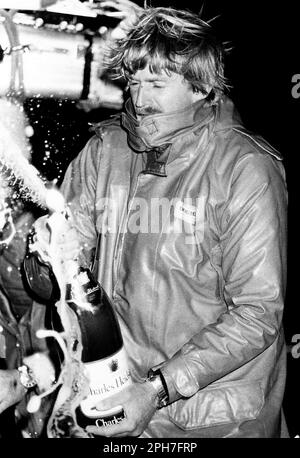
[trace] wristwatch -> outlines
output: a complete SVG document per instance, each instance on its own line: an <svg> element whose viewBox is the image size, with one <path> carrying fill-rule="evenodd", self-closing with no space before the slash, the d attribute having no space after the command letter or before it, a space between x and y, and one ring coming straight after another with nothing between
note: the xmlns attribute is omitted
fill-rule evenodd
<svg viewBox="0 0 300 458"><path fill-rule="evenodd" d="M20 379L21 384L27 389L33 388L33 387L37 385L37 383L34 377L34 375L31 369L26 365L23 365L19 367L18 368Z"/></svg>
<svg viewBox="0 0 300 458"><path fill-rule="evenodd" d="M169 400L169 398L166 383L160 370L153 371L155 370L150 369L148 373L147 381L151 383L153 387L157 394L157 408L159 409L167 405Z"/></svg>

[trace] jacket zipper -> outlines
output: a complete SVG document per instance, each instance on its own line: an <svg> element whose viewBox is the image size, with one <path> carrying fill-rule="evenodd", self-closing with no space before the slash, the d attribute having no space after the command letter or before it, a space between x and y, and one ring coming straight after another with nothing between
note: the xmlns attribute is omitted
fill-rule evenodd
<svg viewBox="0 0 300 458"><path fill-rule="evenodd" d="M119 278L119 272L120 268L123 249L124 241L125 236L127 232L127 227L130 213L134 199L135 198L140 179L141 175L146 176L140 172L137 177L132 196L128 204L127 214L124 219L120 225L120 231L118 235L118 239L116 245L117 246L116 253L114 258L116 263L116 266L114 270L115 274L115 280L116 278L115 285L113 291L113 299L115 299L116 295L115 293ZM126 232L123 232L125 228Z"/></svg>

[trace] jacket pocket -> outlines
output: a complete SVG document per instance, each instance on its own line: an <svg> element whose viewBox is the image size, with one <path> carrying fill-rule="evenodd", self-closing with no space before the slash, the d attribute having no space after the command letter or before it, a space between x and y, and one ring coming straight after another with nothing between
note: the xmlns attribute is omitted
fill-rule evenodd
<svg viewBox="0 0 300 458"><path fill-rule="evenodd" d="M264 403L264 393L259 381L254 381L248 383L237 381L238 382L218 383L213 387L202 389L189 399L180 399L167 407L170 420L182 429L188 430L203 427L207 427L230 423L234 423L242 421L254 419L259 415Z"/></svg>

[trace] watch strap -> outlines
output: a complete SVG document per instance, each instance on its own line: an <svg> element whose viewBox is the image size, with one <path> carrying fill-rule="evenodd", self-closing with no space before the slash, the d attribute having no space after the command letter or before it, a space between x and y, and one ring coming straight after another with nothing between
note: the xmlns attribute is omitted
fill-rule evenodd
<svg viewBox="0 0 300 458"><path fill-rule="evenodd" d="M32 371L27 365L24 364L19 367L18 368L19 376L21 384L27 389L29 389L35 387L37 384L34 375Z"/></svg>
<svg viewBox="0 0 300 458"><path fill-rule="evenodd" d="M167 405L169 400L168 392L166 384L162 374L160 370L155 370L150 369L149 373L148 371L148 376L147 381L149 381L152 385L157 394L157 408L161 408Z"/></svg>

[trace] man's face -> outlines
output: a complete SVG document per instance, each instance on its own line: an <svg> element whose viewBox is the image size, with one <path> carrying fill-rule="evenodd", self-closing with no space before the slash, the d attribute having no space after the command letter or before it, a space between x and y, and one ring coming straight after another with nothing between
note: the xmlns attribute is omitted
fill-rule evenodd
<svg viewBox="0 0 300 458"><path fill-rule="evenodd" d="M194 93L190 84L180 75L176 73L167 74L163 72L159 74L151 73L147 65L144 70L139 70L129 78L129 85L131 97L136 114L137 119L140 120L145 116L153 114L166 113L184 109L195 102L206 97L200 92Z"/></svg>

